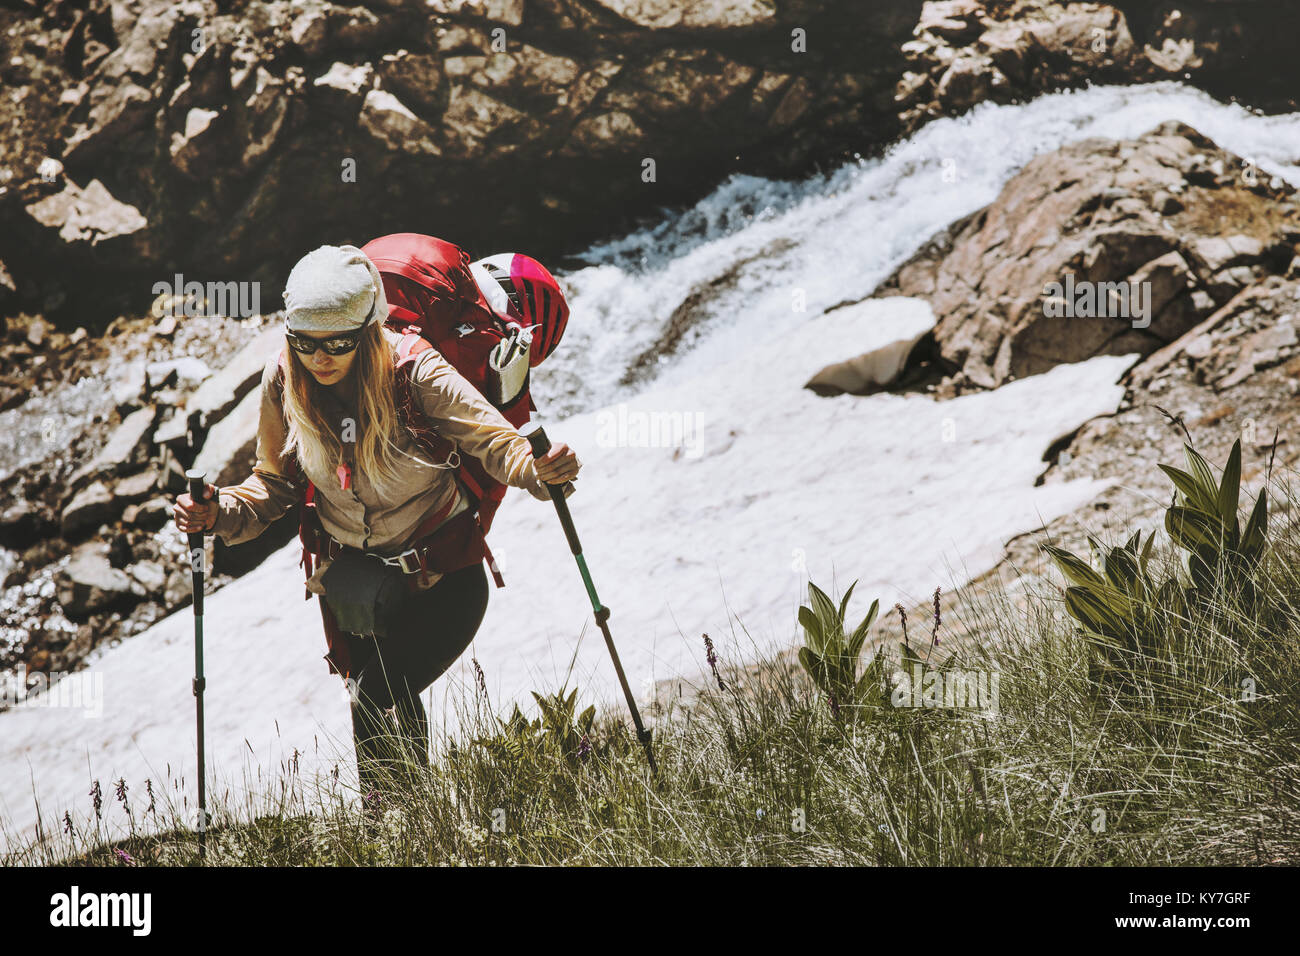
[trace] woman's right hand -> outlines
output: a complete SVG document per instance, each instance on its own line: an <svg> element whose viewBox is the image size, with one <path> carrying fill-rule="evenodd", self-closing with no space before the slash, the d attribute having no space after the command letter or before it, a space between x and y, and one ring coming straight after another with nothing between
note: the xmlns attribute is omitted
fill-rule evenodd
<svg viewBox="0 0 1300 956"><path fill-rule="evenodd" d="M218 511L219 489L215 484L208 483L204 489L202 502L196 503L188 492L182 494L177 498L173 510L173 517L178 529L184 533L208 532L215 524Z"/></svg>

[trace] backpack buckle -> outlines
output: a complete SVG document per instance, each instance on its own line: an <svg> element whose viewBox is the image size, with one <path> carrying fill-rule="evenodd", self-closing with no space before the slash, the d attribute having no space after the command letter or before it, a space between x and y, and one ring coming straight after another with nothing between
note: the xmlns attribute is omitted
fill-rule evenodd
<svg viewBox="0 0 1300 956"><path fill-rule="evenodd" d="M421 570L419 559L419 551L414 547L396 556L385 557L376 555L387 565L400 567L404 573L409 574ZM414 567L408 566L407 560L409 556L414 559Z"/></svg>

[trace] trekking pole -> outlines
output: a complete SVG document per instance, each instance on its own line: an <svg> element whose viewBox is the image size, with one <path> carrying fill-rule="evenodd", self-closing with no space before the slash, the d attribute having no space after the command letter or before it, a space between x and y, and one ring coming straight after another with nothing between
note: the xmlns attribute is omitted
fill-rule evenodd
<svg viewBox="0 0 1300 956"><path fill-rule="evenodd" d="M205 684L203 672L203 607L204 585L204 533L200 531L188 533L188 540L192 574L193 600L195 627L195 675L192 684L196 705L199 819L198 826L199 853L200 861L206 858L205 836L207 819L206 804L203 695ZM189 469L185 474L189 487L189 493L194 503L202 503L206 483L205 472Z"/></svg>
<svg viewBox="0 0 1300 956"><path fill-rule="evenodd" d="M592 605L596 621L603 635L634 722L638 739L643 745L652 774L658 773L651 745L651 732L644 727L607 624L611 612L598 598L564 494L569 482L560 485L544 482L555 506L570 547L578 566ZM542 457L550 450L551 442L538 422L527 422L518 431L529 441L536 459Z"/></svg>

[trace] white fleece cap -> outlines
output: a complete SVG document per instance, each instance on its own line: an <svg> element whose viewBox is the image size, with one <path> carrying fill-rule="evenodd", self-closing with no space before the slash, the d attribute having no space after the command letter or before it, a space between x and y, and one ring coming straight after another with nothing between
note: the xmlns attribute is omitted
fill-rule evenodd
<svg viewBox="0 0 1300 956"><path fill-rule="evenodd" d="M283 295L286 308L286 326L288 330L316 333L353 331L375 321L384 321L388 316L388 306L378 270L367 256L357 247L350 245L339 246L323 245L302 257L290 272Z"/></svg>

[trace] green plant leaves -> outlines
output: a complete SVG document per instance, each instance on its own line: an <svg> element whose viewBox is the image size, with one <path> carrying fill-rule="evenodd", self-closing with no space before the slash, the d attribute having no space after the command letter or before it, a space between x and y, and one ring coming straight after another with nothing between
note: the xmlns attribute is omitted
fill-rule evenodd
<svg viewBox="0 0 1300 956"><path fill-rule="evenodd" d="M1237 522L1237 518L1241 473L1241 443L1239 438L1233 446L1218 489L1217 500L1218 510L1224 527L1234 526Z"/></svg>
<svg viewBox="0 0 1300 956"><path fill-rule="evenodd" d="M1088 630L1096 634L1118 638L1122 638L1128 630L1125 616L1117 610L1116 605L1109 602L1097 591L1077 586L1066 588L1065 601L1067 611Z"/></svg>
<svg viewBox="0 0 1300 956"><path fill-rule="evenodd" d="M825 652L826 636L822 623L809 607L801 605L798 612L798 619L805 632L807 645L819 655Z"/></svg>
<svg viewBox="0 0 1300 956"><path fill-rule="evenodd" d="M1217 507L1217 486L1208 463L1190 444L1184 443L1184 454L1188 469L1195 481L1199 492L1199 501L1195 502L1195 506L1206 511L1214 511Z"/></svg>
<svg viewBox="0 0 1300 956"><path fill-rule="evenodd" d="M1261 490L1247 522L1245 530L1242 535L1240 547L1243 554L1256 561L1262 551L1266 540L1267 528L1267 508L1265 491Z"/></svg>
<svg viewBox="0 0 1300 956"><path fill-rule="evenodd" d="M1221 527L1204 512L1188 507L1174 507L1166 509L1165 526L1171 538L1177 545L1187 550L1193 550L1203 546L1217 551L1222 543Z"/></svg>
<svg viewBox="0 0 1300 956"><path fill-rule="evenodd" d="M846 650L846 656L854 660L857 659L870 627L876 618L880 601L876 599L872 604L867 614L848 640Z"/></svg>
<svg viewBox="0 0 1300 956"><path fill-rule="evenodd" d="M1208 609L1229 592L1249 607L1257 598L1249 574L1263 554L1267 537L1267 504L1265 491L1261 491L1242 533L1238 516L1242 470L1241 440L1235 441L1218 481L1208 463L1188 442L1183 445L1187 471L1163 463L1159 466L1175 485L1174 503L1165 511L1164 526L1174 544L1183 551L1189 588L1175 576L1156 584L1148 572L1155 536L1142 543L1140 531L1133 534L1121 548L1108 548L1089 536L1089 542L1103 571L1099 573L1083 560L1062 549L1048 545L1044 547L1067 581L1064 597L1067 613L1079 623L1100 654L1089 663L1098 673L1123 673L1138 660L1163 659L1158 648L1150 646L1158 631L1157 615L1193 600Z"/></svg>
<svg viewBox="0 0 1300 956"><path fill-rule="evenodd" d="M828 596L810 581L808 585L809 605L800 605L797 618L805 633L805 646L799 649L798 658L801 665L820 689L849 713L860 716L864 702L873 696L872 688L879 683L880 671L877 661L873 661L860 679L856 675L858 659L871 625L875 621L879 608L879 599L873 602L867 614L850 636L845 634L845 616L856 581L851 584L837 608Z"/></svg>
<svg viewBox="0 0 1300 956"><path fill-rule="evenodd" d="M1071 553L1055 546L1045 545L1044 549L1052 558L1069 582L1084 588L1105 586L1106 580L1084 561Z"/></svg>
<svg viewBox="0 0 1300 956"><path fill-rule="evenodd" d="M838 616L841 621L845 619L848 604L857 581L854 581L849 587L841 601L838 611Z"/></svg>

